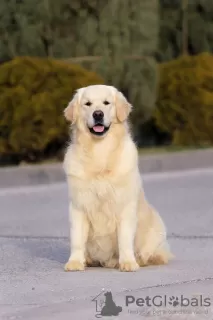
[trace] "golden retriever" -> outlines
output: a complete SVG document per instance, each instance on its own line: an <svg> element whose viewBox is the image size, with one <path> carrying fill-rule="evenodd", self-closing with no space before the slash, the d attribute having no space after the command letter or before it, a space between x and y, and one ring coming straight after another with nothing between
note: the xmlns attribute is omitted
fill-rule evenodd
<svg viewBox="0 0 213 320"><path fill-rule="evenodd" d="M141 266L152 264L166 264L172 255L167 244L165 227L159 215L149 204L145 198L142 186L140 173L138 167L138 153L130 134L127 119L132 107L121 92L112 86L98 85L93 85L78 90L64 112L66 119L71 122L73 129L72 141L67 150L64 161L64 168L68 181L70 205L69 209L70 219L71 255L65 266L66 271L84 270L86 266L94 266L99 265L110 268L118 268L122 271L135 271Z"/></svg>

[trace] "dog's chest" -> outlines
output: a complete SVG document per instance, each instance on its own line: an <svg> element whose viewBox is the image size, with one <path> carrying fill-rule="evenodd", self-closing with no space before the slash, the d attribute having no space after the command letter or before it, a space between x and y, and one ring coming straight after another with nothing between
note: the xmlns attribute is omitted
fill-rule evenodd
<svg viewBox="0 0 213 320"><path fill-rule="evenodd" d="M102 262L111 258L111 256L116 248L116 235L118 216L118 208L117 206L118 202L116 196L116 190L113 185L109 180L98 179L91 181L89 188L89 192L88 194L91 202L83 204L88 206L86 212L90 225L87 247L91 256L95 260L102 261Z"/></svg>
<svg viewBox="0 0 213 320"><path fill-rule="evenodd" d="M107 228L114 229L115 227L117 217L117 203L118 205L117 196L117 189L111 180L106 178L99 175L99 176L90 180L84 180L84 181L76 179L73 181L72 186L73 186L71 191L73 202L76 203L77 207L81 209L87 216L91 224L92 228L98 232L100 231L102 233Z"/></svg>
<svg viewBox="0 0 213 320"><path fill-rule="evenodd" d="M105 179L101 177L96 177L98 178L92 179L89 181L85 181L82 187L81 188L79 196L80 197L79 201L87 212L100 211L105 212L109 208L115 205L116 201L115 187L114 187L112 182L109 180Z"/></svg>

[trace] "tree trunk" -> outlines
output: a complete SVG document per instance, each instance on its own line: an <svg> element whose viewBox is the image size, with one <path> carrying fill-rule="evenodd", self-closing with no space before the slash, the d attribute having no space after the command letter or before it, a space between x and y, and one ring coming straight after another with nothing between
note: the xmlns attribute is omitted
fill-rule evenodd
<svg viewBox="0 0 213 320"><path fill-rule="evenodd" d="M188 0L182 0L182 54L184 55L188 55Z"/></svg>

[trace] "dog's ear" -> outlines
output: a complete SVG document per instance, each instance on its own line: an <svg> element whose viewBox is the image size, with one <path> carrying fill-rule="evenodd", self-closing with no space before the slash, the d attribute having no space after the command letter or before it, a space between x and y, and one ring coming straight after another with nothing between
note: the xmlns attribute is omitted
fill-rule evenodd
<svg viewBox="0 0 213 320"><path fill-rule="evenodd" d="M65 118L73 124L76 122L77 118L77 114L79 99L79 92L77 91L73 97L73 98L69 103L65 110L64 109L64 114Z"/></svg>
<svg viewBox="0 0 213 320"><path fill-rule="evenodd" d="M132 105L130 104L122 93L118 91L116 94L116 111L117 117L120 122L124 122L128 117L131 111L132 107Z"/></svg>

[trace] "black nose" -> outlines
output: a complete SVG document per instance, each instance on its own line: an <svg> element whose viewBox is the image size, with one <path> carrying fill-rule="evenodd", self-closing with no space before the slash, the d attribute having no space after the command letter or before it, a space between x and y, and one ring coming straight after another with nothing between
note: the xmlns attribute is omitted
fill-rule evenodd
<svg viewBox="0 0 213 320"><path fill-rule="evenodd" d="M93 118L97 121L101 121L103 119L104 115L104 113L100 110L96 110L98 111L94 111L93 116Z"/></svg>

